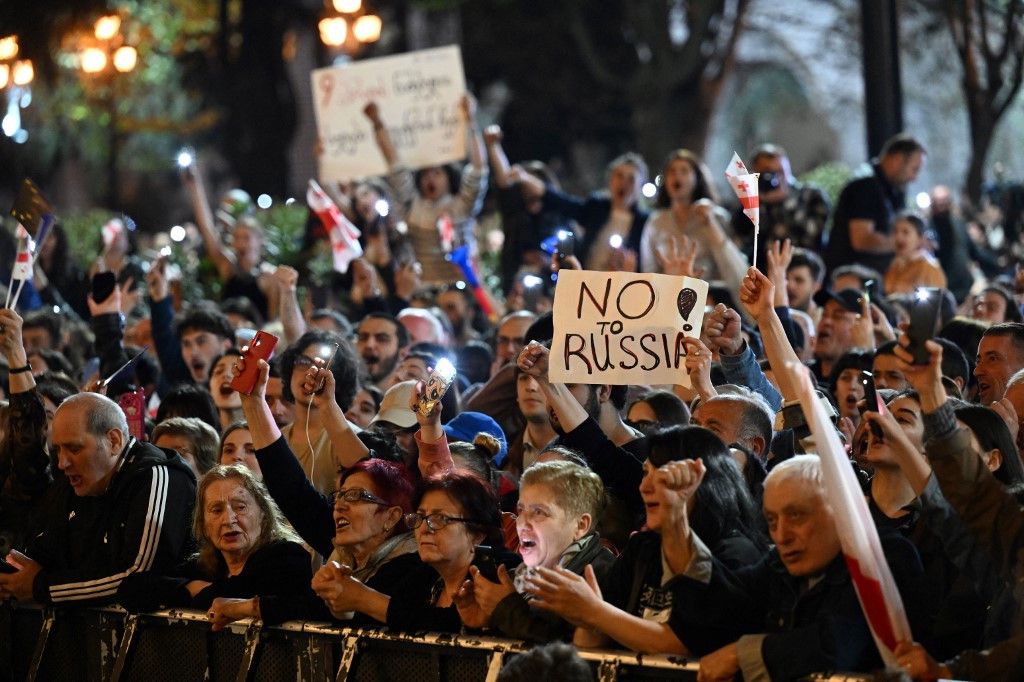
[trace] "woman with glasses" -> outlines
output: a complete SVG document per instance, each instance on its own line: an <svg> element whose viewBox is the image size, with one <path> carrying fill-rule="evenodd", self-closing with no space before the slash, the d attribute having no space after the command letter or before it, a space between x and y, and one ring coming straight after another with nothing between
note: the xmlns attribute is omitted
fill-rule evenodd
<svg viewBox="0 0 1024 682"><path fill-rule="evenodd" d="M256 387L251 394L241 396L257 461L263 470L268 489L296 531L311 548L329 560L314 578L313 588L331 614L340 619L350 619L354 610L345 604L343 593L350 580L389 593L397 582L429 585L434 579L415 555L416 545L403 521L404 515L411 511L415 485L403 465L383 460L365 459L355 462L338 476L336 488L331 496L322 495L311 483L276 424L264 397L269 367L261 360ZM343 417L334 396L334 374L319 363L308 368L303 382L296 386L312 404L322 411L326 429L330 433ZM242 370L241 360L235 369Z"/></svg>
<svg viewBox="0 0 1024 682"><path fill-rule="evenodd" d="M132 611L151 611L163 607L188 607L206 610L215 631L242 618L258 618L269 624L308 616L302 605L309 602L311 573L309 555L289 528L266 488L248 468L238 465L226 466L220 465L210 470L200 481L196 499L193 533L199 542L199 551L168 577L148 572L136 573L125 579L118 591L119 602Z"/></svg>

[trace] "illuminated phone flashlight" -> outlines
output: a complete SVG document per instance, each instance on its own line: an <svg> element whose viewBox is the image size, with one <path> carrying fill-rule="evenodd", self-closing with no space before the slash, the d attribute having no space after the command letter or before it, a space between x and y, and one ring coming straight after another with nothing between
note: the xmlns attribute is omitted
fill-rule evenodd
<svg viewBox="0 0 1024 682"><path fill-rule="evenodd" d="M436 364L434 372L445 378L446 381L450 381L456 374L456 370L453 364L446 358L440 358Z"/></svg>
<svg viewBox="0 0 1024 682"><path fill-rule="evenodd" d="M169 245L165 245L160 249L159 254L160 256L167 257L171 256L172 250Z"/></svg>
<svg viewBox="0 0 1024 682"><path fill-rule="evenodd" d="M543 284L543 280L539 277L534 275L526 275L522 277L523 286L527 289L531 289L539 287Z"/></svg>
<svg viewBox="0 0 1024 682"><path fill-rule="evenodd" d="M928 300L930 296L929 292L925 287L921 287L916 290L915 295L916 301L923 302Z"/></svg>
<svg viewBox="0 0 1024 682"><path fill-rule="evenodd" d="M623 241L622 235L614 234L609 237L608 243L610 247L614 249L618 249L622 247Z"/></svg>
<svg viewBox="0 0 1024 682"><path fill-rule="evenodd" d="M564 240L569 237L572 233L570 231L562 229L557 232L557 236L558 240Z"/></svg>
<svg viewBox="0 0 1024 682"><path fill-rule="evenodd" d="M191 150L185 148L180 150L177 156L177 164L182 169L190 167L194 161L194 155Z"/></svg>
<svg viewBox="0 0 1024 682"><path fill-rule="evenodd" d="M389 205L387 201L383 199L379 199L374 203L374 208L378 215L382 217L388 217L390 209Z"/></svg>

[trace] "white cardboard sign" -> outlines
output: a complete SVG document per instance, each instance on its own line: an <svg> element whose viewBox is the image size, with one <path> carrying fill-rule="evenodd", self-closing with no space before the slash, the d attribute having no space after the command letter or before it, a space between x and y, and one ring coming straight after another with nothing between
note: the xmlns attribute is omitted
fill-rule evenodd
<svg viewBox="0 0 1024 682"><path fill-rule="evenodd" d="M549 360L549 380L560 383L634 384L670 384L691 386L685 367L686 348L682 337L700 337L709 283L694 278L644 273L560 270L553 308L554 335Z"/></svg>
<svg viewBox="0 0 1024 682"><path fill-rule="evenodd" d="M388 169L376 143L372 125L362 111L369 102L376 102L402 164L415 169L464 159L466 155L465 140L465 122L460 111L460 101L466 90L461 53L456 45L349 63L345 65L314 70L311 74L315 116L322 145L321 178L323 182L347 181L355 178L384 175Z"/></svg>

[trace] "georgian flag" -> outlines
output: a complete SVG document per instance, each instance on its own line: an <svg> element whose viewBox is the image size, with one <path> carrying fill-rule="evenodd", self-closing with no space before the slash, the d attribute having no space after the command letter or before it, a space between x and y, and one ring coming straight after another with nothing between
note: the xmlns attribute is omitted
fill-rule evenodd
<svg viewBox="0 0 1024 682"><path fill-rule="evenodd" d="M341 212L337 206L315 180L310 178L306 197L309 208L317 215L330 239L332 249L334 269L340 273L346 273L351 262L364 254L359 242L360 232Z"/></svg>
<svg viewBox="0 0 1024 682"><path fill-rule="evenodd" d="M437 220L437 227L442 247L443 253L449 253L452 251L455 239L455 231L454 224L450 215L444 212Z"/></svg>
<svg viewBox="0 0 1024 682"><path fill-rule="evenodd" d="M25 228L19 224L17 229L18 241L18 250L12 273L12 281L31 281L33 273L33 265L32 253L34 246L31 238Z"/></svg>
<svg viewBox="0 0 1024 682"><path fill-rule="evenodd" d="M897 667L894 651L898 642L913 640L900 595L883 552L877 531L860 488L838 436L812 386L809 370L801 365L791 364L789 370L796 373L799 399L812 434L821 465L826 493L832 507L843 554L862 609L883 660L888 667Z"/></svg>
<svg viewBox="0 0 1024 682"><path fill-rule="evenodd" d="M115 242L119 236L125 229L125 223L119 218L112 218L102 226L102 236L104 252L108 251Z"/></svg>
<svg viewBox="0 0 1024 682"><path fill-rule="evenodd" d="M738 198L743 209L743 213L752 221L755 229L755 236L759 231L759 207L758 174L750 173L735 151L725 173L727 180Z"/></svg>

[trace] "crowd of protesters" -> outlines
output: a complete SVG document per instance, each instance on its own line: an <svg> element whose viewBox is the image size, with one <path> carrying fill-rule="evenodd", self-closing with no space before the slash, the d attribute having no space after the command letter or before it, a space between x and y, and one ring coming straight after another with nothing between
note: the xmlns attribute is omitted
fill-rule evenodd
<svg viewBox="0 0 1024 682"><path fill-rule="evenodd" d="M509 163L498 127L479 131L470 97L459 105L469 132L467 165L413 170L401 163L377 107L366 106L389 175L326 188L361 235L363 255L334 278L329 307L314 308L305 296L310 274L274 264L250 200L238 190L211 211L199 171L184 175L203 249L217 271L218 295L187 302L173 295L166 258L141 259L122 230L94 269L114 272L119 285L102 301L91 296L88 275L71 264L60 224L39 247L35 280L17 309L0 309L2 410L0 452L1 599L68 607L114 604L142 612L173 606L202 609L216 630L237 619L330 621L399 631L488 632L541 645L556 641L699 658L701 680L797 679L820 671L873 671L883 666L843 558L834 513L795 387L794 364L806 363L862 487L914 635L895 652L911 677L1007 680L1024 677L1023 510L1024 472L1024 280L1014 259L1020 244L990 234L1018 235L1021 227L961 215L945 188L935 188L930 213L908 212L906 190L928 158L925 148L908 134L891 138L866 174L845 186L833 207L822 190L795 180L784 149L764 144L748 157L761 189L760 253L752 269L753 227L740 209L723 202L705 162L688 149L666 155L653 206L643 200L648 165L631 152L608 164L607 186L586 197L572 196L542 162ZM690 386L563 384L548 379L552 297L562 268L650 272L703 278L711 284L700 337L685 341ZM500 218L499 289L477 292L446 255L467 245L472 262L485 249L476 229L482 210ZM922 290L942 298L938 329L915 364L905 329ZM426 396L429 376L446 361L457 369L452 386L436 404ZM246 352L258 328L281 338L270 362ZM537 654L554 666L567 650L547 647ZM255 383L247 394L230 386L242 374ZM573 253L559 249L573 235Z"/></svg>

